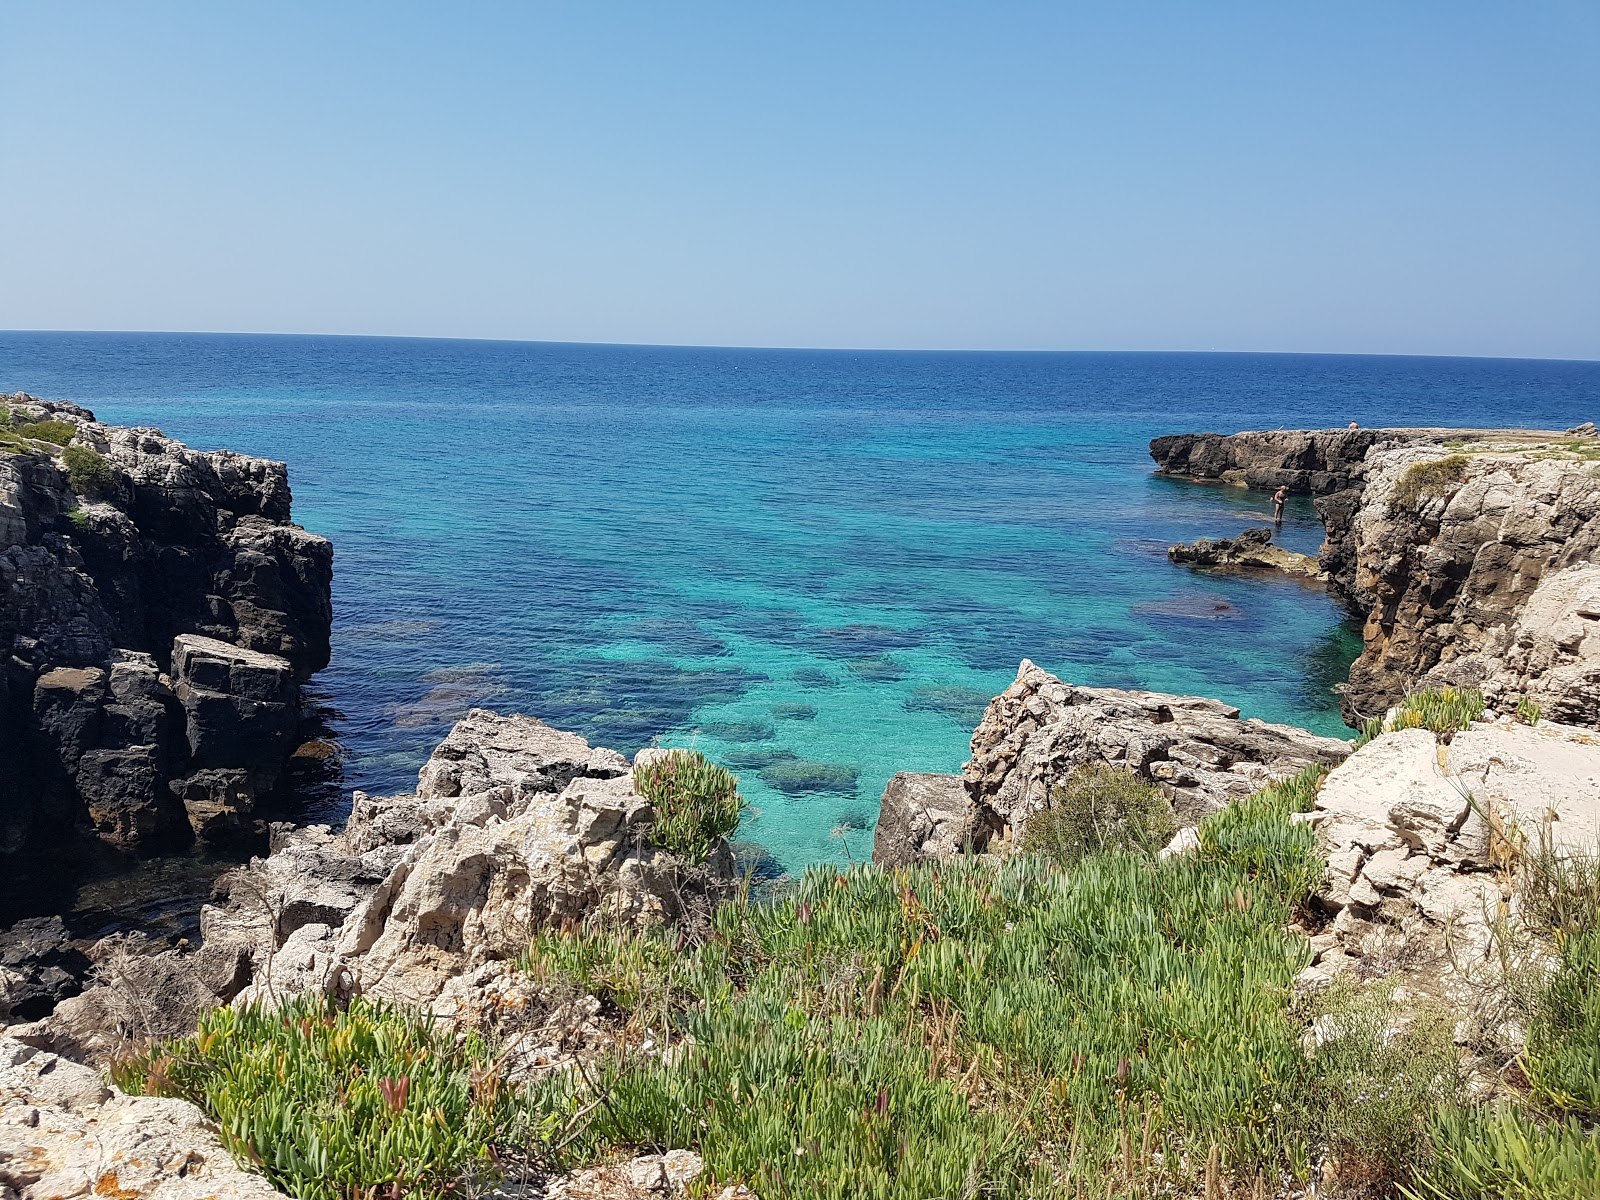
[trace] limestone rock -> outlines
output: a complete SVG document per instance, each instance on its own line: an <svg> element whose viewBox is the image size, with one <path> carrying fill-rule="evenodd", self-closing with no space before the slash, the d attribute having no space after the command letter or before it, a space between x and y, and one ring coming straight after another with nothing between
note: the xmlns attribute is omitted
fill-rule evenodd
<svg viewBox="0 0 1600 1200"><path fill-rule="evenodd" d="M634 791L626 758L531 718L473 710L451 732L421 771L417 793L381 799L358 794L346 829L276 827L272 852L220 877L201 915L202 945L192 952L126 953L97 969L104 982L61 1004L51 1016L13 1031L31 1045L101 1063L131 1040L186 1034L203 1008L228 1001L275 1003L299 993L366 994L473 1016L504 963L522 953L532 932L544 924L591 918L623 923L656 923L703 916L737 879L731 851L719 845L703 865L691 866L651 844L654 809Z"/></svg>
<svg viewBox="0 0 1600 1200"><path fill-rule="evenodd" d="M1458 732L1446 749L1428 731L1415 729L1382 734L1329 774L1317 796L1315 825L1328 868L1317 898L1322 907L1336 914L1330 941L1318 948L1320 973L1349 968L1380 974L1399 964L1433 973L1447 989L1496 968L1490 928L1503 911L1514 913L1518 902L1515 856L1507 849L1517 842L1555 854L1593 854L1600 845L1600 741L1585 730L1544 721L1532 728L1503 719Z"/></svg>
<svg viewBox="0 0 1600 1200"><path fill-rule="evenodd" d="M1588 460L1490 447L1467 455L1438 449L1391 450L1373 458L1362 505L1345 536L1354 546L1357 590L1367 601L1365 647L1351 674L1344 705L1351 720L1380 713L1408 691L1449 683L1481 688L1492 703L1506 704L1525 694L1535 696L1558 720L1600 725L1600 476ZM1456 477L1416 496L1403 485L1411 468L1452 458Z"/></svg>
<svg viewBox="0 0 1600 1200"><path fill-rule="evenodd" d="M1408 692L1448 684L1480 688L1497 707L1528 697L1556 720L1600 727L1600 478L1590 449L1571 440L1589 435L1581 426L1573 431L1386 429L1176 435L1152 441L1151 451L1161 473L1267 489L1282 485L1315 495L1327 535L1317 559L1332 595L1365 624L1363 653L1354 665L1342 700L1346 718L1354 726L1385 711Z"/></svg>
<svg viewBox="0 0 1600 1200"><path fill-rule="evenodd" d="M151 1200L274 1200L281 1195L261 1177L238 1168L199 1109L182 1100L132 1097L104 1085L97 1071L7 1038L0 1038L0 1192L26 1200L51 1200L72 1196L142 1197Z"/></svg>
<svg viewBox="0 0 1600 1200"><path fill-rule="evenodd" d="M621 1163L580 1170L551 1183L544 1193L547 1200L640 1200L681 1194L686 1187L703 1173L704 1165L699 1156L688 1150L669 1150L662 1154L643 1155Z"/></svg>
<svg viewBox="0 0 1600 1200"><path fill-rule="evenodd" d="M991 702L971 741L972 755L962 771L980 823L1015 839L1033 813L1048 805L1051 790L1083 765L1101 763L1123 767L1166 786L1180 820L1192 823L1229 802L1316 763L1336 764L1349 753L1349 743L1285 726L1240 717L1239 710L1216 700L1146 692L1072 686L1023 659L1015 683Z"/></svg>
<svg viewBox="0 0 1600 1200"><path fill-rule="evenodd" d="M1245 530L1233 539L1216 539L1202 538L1191 544L1180 544L1169 547L1169 559L1177 564L1200 567L1236 567L1276 570L1289 574L1317 578L1322 576L1321 566L1315 557L1271 545L1272 527L1258 527Z"/></svg>
<svg viewBox="0 0 1600 1200"><path fill-rule="evenodd" d="M987 842L989 830L978 823L977 812L962 775L902 772L892 776L882 796L871 861L883 867L908 866L920 861L953 857L968 847L981 851Z"/></svg>

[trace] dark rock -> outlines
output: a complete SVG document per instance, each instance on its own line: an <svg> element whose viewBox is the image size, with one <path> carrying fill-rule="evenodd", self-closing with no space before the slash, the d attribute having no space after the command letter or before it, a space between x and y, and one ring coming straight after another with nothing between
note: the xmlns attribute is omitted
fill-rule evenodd
<svg viewBox="0 0 1600 1200"><path fill-rule="evenodd" d="M21 395L0 398L5 412L74 425L73 442L103 456L111 481L92 495L75 493L57 447L38 442L20 452L0 451L0 732L9 751L0 763L0 855L82 829L118 846L134 847L252 826L251 806L274 787L296 743L300 685L329 660L332 552L328 542L289 523L290 494L284 465L227 452L199 453L150 430L103 426L85 409Z"/></svg>
<svg viewBox="0 0 1600 1200"><path fill-rule="evenodd" d="M20 921L0 935L0 1023L34 1021L47 1016L59 1002L80 992L90 965L88 957L72 943L59 915Z"/></svg>
<svg viewBox="0 0 1600 1200"><path fill-rule="evenodd" d="M1170 560L1177 564L1201 567L1241 567L1276 570L1291 574L1316 578L1321 574L1317 558L1271 545L1272 527L1259 527L1245 530L1233 539L1197 539L1195 543L1174 545L1167 550Z"/></svg>

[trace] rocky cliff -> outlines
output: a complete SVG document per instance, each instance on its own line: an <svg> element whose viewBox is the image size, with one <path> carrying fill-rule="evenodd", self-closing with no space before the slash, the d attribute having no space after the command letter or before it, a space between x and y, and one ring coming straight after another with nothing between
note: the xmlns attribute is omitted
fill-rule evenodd
<svg viewBox="0 0 1600 1200"><path fill-rule="evenodd" d="M85 409L19 394L0 397L0 666L0 857L33 842L87 832L118 846L139 847L230 835L253 826L252 809L276 785L296 742L301 684L329 661L332 545L292 523L286 466L229 452L196 452L154 430L106 426Z"/></svg>
<svg viewBox="0 0 1600 1200"><path fill-rule="evenodd" d="M1314 495L1328 535L1318 558L1332 592L1364 625L1365 649L1353 667L1343 709L1352 724L1383 712L1408 691L1449 683L1481 688L1493 704L1509 705L1526 695L1559 720L1600 725L1600 442L1588 426L1568 432L1398 429L1177 435L1152 441L1151 453L1162 473L1268 489L1283 486Z"/></svg>

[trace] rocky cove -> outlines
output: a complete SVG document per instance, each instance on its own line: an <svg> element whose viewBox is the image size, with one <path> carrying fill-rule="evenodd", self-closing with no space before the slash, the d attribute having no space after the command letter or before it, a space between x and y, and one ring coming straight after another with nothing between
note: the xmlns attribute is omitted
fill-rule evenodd
<svg viewBox="0 0 1600 1200"><path fill-rule="evenodd" d="M1089 768L1127 772L1161 795L1174 824L1163 860L1199 854L1204 820L1309 773L1321 777L1313 805L1290 820L1315 832L1326 865L1295 931L1310 946L1294 987L1310 993L1340 977L1400 976L1412 991L1459 1002L1494 957L1488 911L1515 899L1501 842L1516 827L1569 854L1593 852L1600 812L1600 443L1592 428L1558 435L1446 430L1343 430L1164 437L1150 446L1158 470L1176 478L1312 494L1328 533L1314 572L1364 626L1364 648L1343 698L1352 725L1379 722L1363 745L1247 718L1221 700L1075 685L1024 659L1014 683L986 706L962 775L896 775L883 796L871 869L879 874L1018 855L1065 785ZM406 1003L462 1027L508 1033L509 1080L574 1070L633 1035L616 993L566 989L526 968L527 947L549 929L674 929L679 947L703 937L741 885L725 841L694 863L655 844L657 813L638 781L659 750L626 757L527 717L474 709L435 750L412 793L380 798L356 793L344 827L273 825L269 852L221 876L191 942L174 947L123 936L81 946L47 923L8 932L0 979L13 1023L0 1043L0 1183L25 1197L87 1193L174 1195L262 1195L260 1178L236 1167L194 1109L178 1100L127 1096L104 1085L97 1071L137 1047L189 1034L216 1005L281 1005L301 995ZM10 426L19 448L0 455L0 518L11 544L0 559L10 657L0 700L9 747L0 784L9 854L26 856L51 839L90 838L122 847L264 838L272 797L300 745L301 687L328 658L330 545L291 524L283 465L189 450L151 431L104 427L82 409L12 396ZM681 1143L523 1190L523 1195L659 1195L688 1185L705 1165ZM1407 695L1447 687L1478 692L1485 707L1448 735L1396 720ZM49 424L105 462L104 478L76 482ZM1469 1031L1477 1070L1493 1074L1493 1031ZM882 970L863 987L868 1008L886 1002ZM823 903L812 896L794 910L803 924ZM724 1195L748 1194L713 1169Z"/></svg>

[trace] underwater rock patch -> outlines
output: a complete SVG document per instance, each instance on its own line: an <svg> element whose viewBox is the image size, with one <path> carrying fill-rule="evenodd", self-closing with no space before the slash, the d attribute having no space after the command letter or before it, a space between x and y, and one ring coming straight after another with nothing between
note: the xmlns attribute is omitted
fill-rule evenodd
<svg viewBox="0 0 1600 1200"><path fill-rule="evenodd" d="M736 721L716 721L703 723L698 726L699 731L707 736L735 742L758 742L771 740L776 737L776 728L769 723L757 720Z"/></svg>
<svg viewBox="0 0 1600 1200"><path fill-rule="evenodd" d="M936 712L951 717L966 727L973 727L981 720L991 697L987 691L963 685L945 684L917 685L902 706L909 712Z"/></svg>
<svg viewBox="0 0 1600 1200"><path fill-rule="evenodd" d="M788 720L813 720L817 715L817 710L814 706L802 703L790 702L783 702L772 705L772 712L776 718Z"/></svg>
<svg viewBox="0 0 1600 1200"><path fill-rule="evenodd" d="M895 682L903 680L909 676L910 671L905 665L887 655L853 659L846 664L852 673L862 680L870 682Z"/></svg>
<svg viewBox="0 0 1600 1200"><path fill-rule="evenodd" d="M838 686L838 681L826 672L817 668L799 668L792 673L791 677L793 681L804 687L822 689L832 688Z"/></svg>
<svg viewBox="0 0 1600 1200"><path fill-rule="evenodd" d="M854 768L841 764L818 762L802 759L777 762L759 772L763 782L789 795L824 793L854 795L857 789L858 773Z"/></svg>

